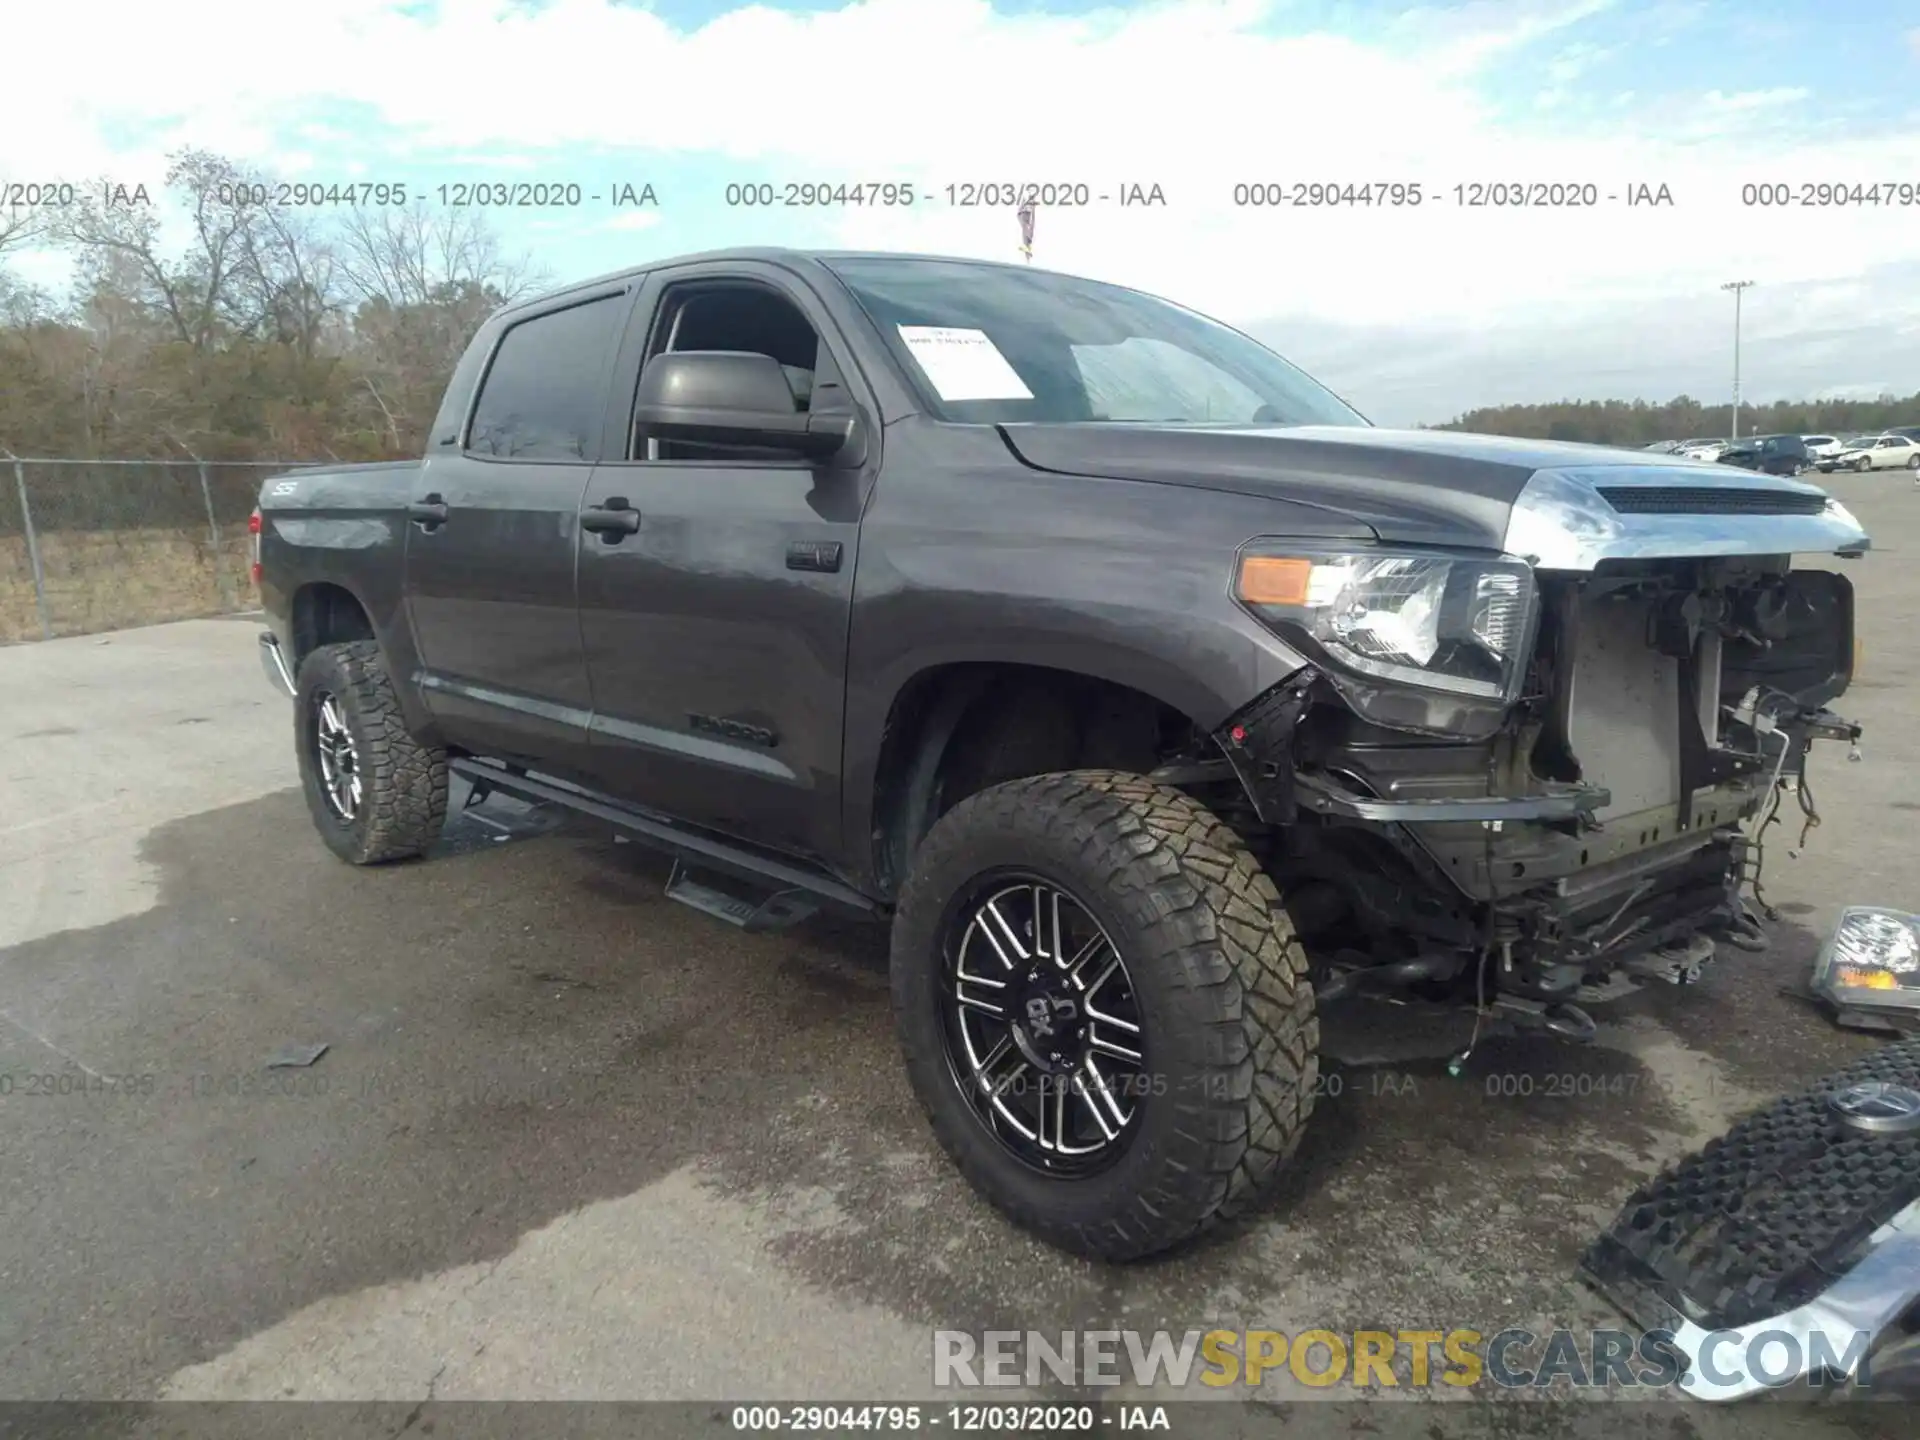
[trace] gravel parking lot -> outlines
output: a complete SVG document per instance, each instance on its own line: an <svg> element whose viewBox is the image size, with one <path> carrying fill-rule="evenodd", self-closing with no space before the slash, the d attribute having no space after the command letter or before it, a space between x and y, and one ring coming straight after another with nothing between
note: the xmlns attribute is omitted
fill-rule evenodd
<svg viewBox="0 0 1920 1440"><path fill-rule="evenodd" d="M933 1398L930 1330L944 1328L1443 1328L1620 1324L1571 1278L1580 1251L1639 1179L1725 1128L1738 1113L1873 1046L1785 996L1843 903L1920 907L1920 874L1906 840L1920 819L1919 634L1920 493L1904 474L1833 480L1876 537L1876 553L1847 567L1859 589L1864 669L1840 708L1866 725L1863 765L1824 745L1814 771L1825 822L1798 859L1787 855L1798 826L1769 846L1768 894L1784 913L1765 956L1725 950L1700 987L1641 994L1609 1010L1595 1047L1514 1038L1485 1044L1462 1079L1446 1075L1444 1047L1381 1011L1327 1027L1335 1064L1287 1203L1251 1230L1166 1262L1116 1271L1071 1260L1027 1240L979 1203L934 1147L896 1061L880 931L815 922L790 935L746 936L663 899L664 864L604 831L497 801L454 822L437 858L375 872L340 865L315 838L295 783L287 707L259 675L252 619L195 622L0 649L0 1070L12 1083L1 1101L0 1398ZM1740 1411L1742 1433L1852 1433L1834 1416L1766 1404ZM263 1069L284 1046L327 1044L310 1069ZM1691 1433L1732 1433L1733 1414L1689 1407ZM1278 1375L1262 1398L1325 1397ZM1501 1077L1573 1077L1505 1096Z"/></svg>

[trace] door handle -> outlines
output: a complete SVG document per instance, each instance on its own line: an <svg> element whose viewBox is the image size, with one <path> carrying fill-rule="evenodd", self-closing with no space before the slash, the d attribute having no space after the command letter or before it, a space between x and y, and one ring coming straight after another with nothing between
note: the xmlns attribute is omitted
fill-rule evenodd
<svg viewBox="0 0 1920 1440"><path fill-rule="evenodd" d="M596 533L617 541L618 537L637 533L640 528L641 516L623 497L611 497L604 506L591 506L583 508L580 515L580 525L583 530Z"/></svg>
<svg viewBox="0 0 1920 1440"><path fill-rule="evenodd" d="M430 530L446 522L450 510L439 493L432 493L418 501L410 502L407 508L409 517L421 525L422 530Z"/></svg>

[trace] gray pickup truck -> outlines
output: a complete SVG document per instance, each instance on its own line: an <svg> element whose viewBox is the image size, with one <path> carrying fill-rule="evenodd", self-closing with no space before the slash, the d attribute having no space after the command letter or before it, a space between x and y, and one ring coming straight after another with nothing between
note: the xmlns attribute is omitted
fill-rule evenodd
<svg viewBox="0 0 1920 1440"><path fill-rule="evenodd" d="M1793 555L1860 556L1870 542L1850 513L1812 484L1634 451L1379 427L1245 335L1150 295L1025 267L912 256L743 250L657 262L506 309L485 323L457 368L420 462L295 471L264 483L257 526L265 669L294 698L298 760L315 826L337 855L363 866L421 854L442 829L450 780L584 811L672 853L671 896L750 929L796 924L824 905L890 922L893 998L910 1078L941 1142L982 1194L1051 1243L1110 1260L1156 1253L1259 1206L1288 1166L1315 1103L1320 1009L1385 996L1590 1037L1593 1007L1651 980L1691 977L1720 940L1765 945L1742 891L1754 881L1756 830L1821 737L1851 742L1858 728L1827 710L1853 672L1853 588L1835 567L1794 570Z"/></svg>

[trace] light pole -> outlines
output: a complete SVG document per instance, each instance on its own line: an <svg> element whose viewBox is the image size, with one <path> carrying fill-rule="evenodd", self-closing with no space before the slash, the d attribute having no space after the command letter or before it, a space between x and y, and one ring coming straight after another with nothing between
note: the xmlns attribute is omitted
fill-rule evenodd
<svg viewBox="0 0 1920 1440"><path fill-rule="evenodd" d="M1739 434L1739 411L1741 403L1740 363L1741 307L1742 292L1754 284L1750 279L1724 283L1720 288L1724 291L1731 291L1735 297L1733 396L1731 423L1731 439L1737 442Z"/></svg>

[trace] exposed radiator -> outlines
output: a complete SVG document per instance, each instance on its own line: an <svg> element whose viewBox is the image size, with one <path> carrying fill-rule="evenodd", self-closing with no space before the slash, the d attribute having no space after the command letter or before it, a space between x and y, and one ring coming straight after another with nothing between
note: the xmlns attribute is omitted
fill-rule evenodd
<svg viewBox="0 0 1920 1440"><path fill-rule="evenodd" d="M1678 802L1680 795L1679 709L1681 690L1680 662L1657 652L1649 644L1654 602L1637 597L1621 599L1583 599L1578 614L1567 737L1586 781L1610 789L1613 802L1595 816L1601 820Z"/></svg>

